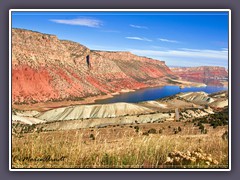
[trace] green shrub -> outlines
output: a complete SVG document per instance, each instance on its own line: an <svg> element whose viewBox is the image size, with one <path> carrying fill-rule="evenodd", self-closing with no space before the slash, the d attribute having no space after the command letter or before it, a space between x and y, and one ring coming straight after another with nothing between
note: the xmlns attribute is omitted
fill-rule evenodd
<svg viewBox="0 0 240 180"><path fill-rule="evenodd" d="M178 130L179 132L182 131L181 127L179 125Z"/></svg>
<svg viewBox="0 0 240 180"><path fill-rule="evenodd" d="M151 134L156 134L157 133L156 129L152 128L148 130L148 133Z"/></svg>
<svg viewBox="0 0 240 180"><path fill-rule="evenodd" d="M221 126L228 125L229 118L228 115L228 107L226 107L220 111L215 112L214 114L210 114L206 116L198 118L195 118L195 119L191 121L195 123L193 124L196 125L196 123L197 123L199 127L200 127L202 123L208 123L214 128L218 127L216 126Z"/></svg>
<svg viewBox="0 0 240 180"><path fill-rule="evenodd" d="M134 126L134 129L138 129L139 131L139 126Z"/></svg>
<svg viewBox="0 0 240 180"><path fill-rule="evenodd" d="M150 134L147 132L143 132L143 136L144 135L148 136Z"/></svg>
<svg viewBox="0 0 240 180"><path fill-rule="evenodd" d="M93 134L90 134L89 138L93 140L95 140L95 138Z"/></svg>

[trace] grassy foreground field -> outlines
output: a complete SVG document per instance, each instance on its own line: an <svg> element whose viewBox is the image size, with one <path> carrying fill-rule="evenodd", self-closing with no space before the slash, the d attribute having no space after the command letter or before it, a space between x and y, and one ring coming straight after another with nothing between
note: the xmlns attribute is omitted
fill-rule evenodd
<svg viewBox="0 0 240 180"><path fill-rule="evenodd" d="M219 126L215 128L205 125L208 133L201 133L200 129L191 123L173 122L165 122L163 123L154 123L134 125L109 126L104 128L92 128L75 130L26 133L20 136L12 135L12 164L13 168L228 168L228 141L222 137L228 126Z"/></svg>

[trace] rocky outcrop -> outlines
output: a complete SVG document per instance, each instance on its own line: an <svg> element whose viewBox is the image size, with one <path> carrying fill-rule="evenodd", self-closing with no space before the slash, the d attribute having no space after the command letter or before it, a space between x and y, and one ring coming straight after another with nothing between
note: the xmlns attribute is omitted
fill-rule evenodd
<svg viewBox="0 0 240 180"><path fill-rule="evenodd" d="M175 74L179 76L184 80L202 83L207 84L205 85L223 86L224 82L228 81L228 73L224 67L210 66L203 66L199 67L187 67L171 68L171 69Z"/></svg>
<svg viewBox="0 0 240 180"><path fill-rule="evenodd" d="M171 70L167 67L163 61L155 60L145 57L137 56L128 52L117 52L93 51L86 47L78 43L64 40L59 40L56 36L20 29L12 29L12 100L13 104L31 103L51 101L72 100L79 100L85 97L107 94L118 92L124 89L137 89L147 87L164 85L167 78L174 76ZM90 58L87 62L88 54Z"/></svg>

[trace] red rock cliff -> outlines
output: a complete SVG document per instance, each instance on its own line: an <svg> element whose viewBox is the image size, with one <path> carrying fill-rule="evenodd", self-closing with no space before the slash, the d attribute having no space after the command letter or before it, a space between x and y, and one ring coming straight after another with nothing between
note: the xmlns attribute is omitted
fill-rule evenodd
<svg viewBox="0 0 240 180"><path fill-rule="evenodd" d="M59 40L56 36L44 34L27 30L19 29L12 29L12 99L13 103L23 103L40 102L70 99L75 100L79 98L117 92L123 89L136 89L146 87L162 85L167 77L174 77L172 71L167 67L163 61L155 60L149 58L137 56L128 52L118 52L92 51L86 47L78 43L63 40ZM90 60L88 63L85 56L90 55Z"/></svg>
<svg viewBox="0 0 240 180"><path fill-rule="evenodd" d="M204 83L208 85L213 85L222 86L224 81L227 81L228 79L228 73L224 67L210 66L202 66L200 67L189 67L175 68L171 68L171 69L174 73L182 78L182 79L190 81Z"/></svg>

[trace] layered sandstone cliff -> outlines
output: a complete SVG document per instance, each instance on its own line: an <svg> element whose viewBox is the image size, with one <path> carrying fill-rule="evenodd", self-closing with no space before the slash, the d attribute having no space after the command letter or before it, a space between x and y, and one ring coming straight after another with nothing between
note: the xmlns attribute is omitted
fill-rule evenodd
<svg viewBox="0 0 240 180"><path fill-rule="evenodd" d="M212 66L202 66L200 67L187 67L171 68L171 69L175 74L179 76L184 80L196 82L203 83L207 85L222 86L228 81L228 73L224 67Z"/></svg>
<svg viewBox="0 0 240 180"><path fill-rule="evenodd" d="M72 100L77 100L86 97L112 93L121 91L123 89L135 89L153 86L157 86L165 84L168 78L174 77L172 71L167 67L163 61L155 60L145 57L140 57L128 52L117 52L93 51L86 47L78 43L64 40L59 40L56 36L20 29L12 29L12 100L13 104L30 103L51 101ZM89 61L86 59L89 54Z"/></svg>

